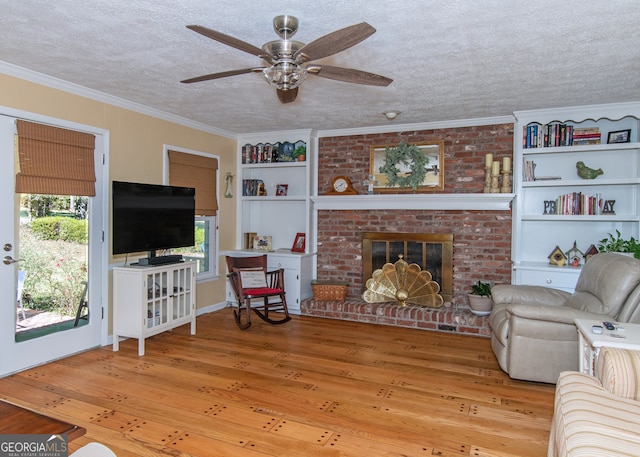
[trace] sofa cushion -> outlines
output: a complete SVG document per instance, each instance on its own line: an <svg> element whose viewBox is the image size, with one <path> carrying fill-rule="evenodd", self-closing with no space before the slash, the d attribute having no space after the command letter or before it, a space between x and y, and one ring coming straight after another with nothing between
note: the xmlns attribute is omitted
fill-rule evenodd
<svg viewBox="0 0 640 457"><path fill-rule="evenodd" d="M585 292L599 298L601 305L600 311L589 309L590 312L599 312L613 317L617 315L620 309L625 303L627 298L640 283L640 261L617 253L597 253L598 262L592 261L595 257L588 261L581 271L576 287L576 294ZM596 305L592 302L587 306L591 307Z"/></svg>
<svg viewBox="0 0 640 457"><path fill-rule="evenodd" d="M640 419L640 402L613 395L602 387L596 378L577 372L561 372L557 383L554 412L551 428L548 457L583 457L640 456L640 435L637 430Z"/></svg>
<svg viewBox="0 0 640 457"><path fill-rule="evenodd" d="M640 400L640 351L634 351L608 347L600 349L596 365L596 375L600 380L604 388L613 394L635 400Z"/></svg>
<svg viewBox="0 0 640 457"><path fill-rule="evenodd" d="M541 286L519 285L513 285L503 284L493 286L491 290L493 300L495 304L508 303L515 303L537 305L543 305L562 306L571 295L570 293L557 289Z"/></svg>
<svg viewBox="0 0 640 457"><path fill-rule="evenodd" d="M243 288L249 289L262 288L267 288L266 275L263 270L240 270L239 272Z"/></svg>
<svg viewBox="0 0 640 457"><path fill-rule="evenodd" d="M592 313L601 314L606 314L605 310L606 306L595 296L590 293L582 291L576 291L565 303L563 306Z"/></svg>

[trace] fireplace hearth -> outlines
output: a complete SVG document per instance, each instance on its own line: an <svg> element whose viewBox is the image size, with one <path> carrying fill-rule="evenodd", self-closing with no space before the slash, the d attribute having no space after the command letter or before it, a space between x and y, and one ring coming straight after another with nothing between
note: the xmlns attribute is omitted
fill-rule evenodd
<svg viewBox="0 0 640 457"><path fill-rule="evenodd" d="M386 263L394 263L400 255L409 263L415 263L432 274L433 280L439 283L441 287L440 293L446 302L439 308L430 308L409 303L405 306L398 306L396 301L377 303L368 303L360 297L348 296L346 301L325 301L312 299L302 300L300 312L304 315L427 330L431 330L486 337L490 336L487 318L474 315L466 305L453 305L452 294L453 262L453 234L443 234L382 232L362 232L362 284L364 285L375 270L382 267Z"/></svg>
<svg viewBox="0 0 640 457"><path fill-rule="evenodd" d="M367 303L363 300L348 300L344 302L334 301L317 301L313 299L302 300L301 307L301 314L311 316L375 324L445 332L485 337L491 336L487 322L488 317L475 316L467 307L458 307L450 305L435 309L410 304L405 307L397 306L396 302L378 303Z"/></svg>

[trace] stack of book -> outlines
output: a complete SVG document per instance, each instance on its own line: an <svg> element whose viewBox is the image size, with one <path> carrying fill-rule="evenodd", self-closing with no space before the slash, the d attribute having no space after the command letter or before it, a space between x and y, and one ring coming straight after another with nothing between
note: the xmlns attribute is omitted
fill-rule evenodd
<svg viewBox="0 0 640 457"><path fill-rule="evenodd" d="M243 196L261 196L266 194L263 180L257 179L243 179Z"/></svg>
<svg viewBox="0 0 640 457"><path fill-rule="evenodd" d="M276 145L268 144L261 144L253 145L247 144L242 147L242 164L267 163L278 162L278 150Z"/></svg>
<svg viewBox="0 0 640 457"><path fill-rule="evenodd" d="M575 128L573 134L573 145L597 144L601 144L601 135L598 127L591 127L587 128Z"/></svg>
<svg viewBox="0 0 640 457"><path fill-rule="evenodd" d="M602 205L603 201L601 195L597 194L590 196L586 195L581 192L574 192L562 195L561 195L556 199L555 214L562 215L598 215L602 214Z"/></svg>
<svg viewBox="0 0 640 457"><path fill-rule="evenodd" d="M523 180L526 182L530 182L535 180L535 169L536 165L533 161L524 159L523 174Z"/></svg>
<svg viewBox="0 0 640 457"><path fill-rule="evenodd" d="M533 161L524 159L523 164L523 181L526 182L536 181L540 181L561 180L561 176L536 176L535 173L536 164Z"/></svg>
<svg viewBox="0 0 640 457"><path fill-rule="evenodd" d="M530 124L524 127L523 138L523 148L557 147L590 144L600 144L600 132L598 127L575 127L571 125L557 122L547 124Z"/></svg>

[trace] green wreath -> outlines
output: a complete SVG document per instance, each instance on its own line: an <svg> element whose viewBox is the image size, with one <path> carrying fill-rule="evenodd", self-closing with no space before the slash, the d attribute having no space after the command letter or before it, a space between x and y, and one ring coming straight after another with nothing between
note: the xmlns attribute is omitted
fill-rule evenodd
<svg viewBox="0 0 640 457"><path fill-rule="evenodd" d="M379 168L379 171L387 176L387 186L391 187L398 186L404 188L410 187L414 190L425 182L426 170L426 166L429 162L428 157L415 145L410 145L405 142L401 142L397 147L385 147L385 164ZM400 163L410 168L410 173L402 173L398 166Z"/></svg>

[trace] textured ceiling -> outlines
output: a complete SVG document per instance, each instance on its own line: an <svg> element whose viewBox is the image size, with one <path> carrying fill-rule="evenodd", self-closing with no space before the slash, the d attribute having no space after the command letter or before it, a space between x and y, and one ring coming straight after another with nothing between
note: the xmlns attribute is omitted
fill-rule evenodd
<svg viewBox="0 0 640 457"><path fill-rule="evenodd" d="M402 124L509 115L517 110L640 100L640 10L636 0L588 1L524 0L322 0L310 1L124 0L24 0L3 2L0 60L11 64L234 133L303 128L326 130L390 125L381 113L390 110L402 111L394 123ZM248 74L200 83L180 84L180 80L204 74L263 65L259 58L229 47L186 29L185 24L200 24L259 46L278 37L272 29L272 17L281 14L295 15L301 24L294 39L307 43L340 28L364 21L378 29L374 35L349 49L317 62L365 70L394 79L389 87L360 86L309 75L295 102L283 106L260 74Z"/></svg>

